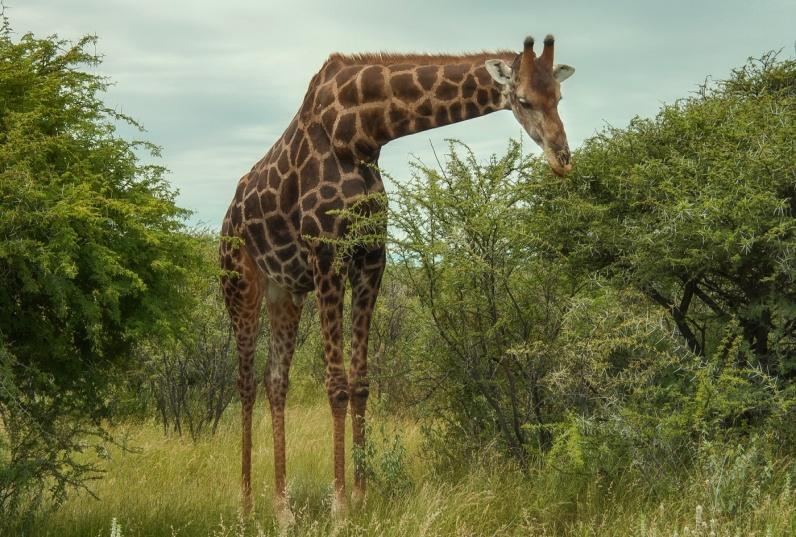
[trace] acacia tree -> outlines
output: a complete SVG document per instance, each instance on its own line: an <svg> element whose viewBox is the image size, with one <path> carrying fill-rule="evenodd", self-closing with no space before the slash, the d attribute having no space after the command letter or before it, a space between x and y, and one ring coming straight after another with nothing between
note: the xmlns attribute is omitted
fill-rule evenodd
<svg viewBox="0 0 796 537"><path fill-rule="evenodd" d="M414 180L398 186L397 208L391 219L396 229L394 257L404 265L399 274L416 296L434 328L426 355L416 357L416 381L425 387L435 416L449 421L449 431L458 431L474 445L499 439L508 453L522 464L526 464L529 445L544 448L550 441L548 426L553 418L544 380L555 364L555 347L568 301L575 284L561 268L534 255L535 241L528 228L530 206L522 200L523 185L527 180L528 158L522 156L520 145L512 141L506 155L481 164L469 148L452 141L444 166L437 169L418 163Z"/></svg>
<svg viewBox="0 0 796 537"><path fill-rule="evenodd" d="M59 501L70 486L79 486L96 474L92 466L80 463L73 455L87 447L87 434L103 434L99 421L110 415L107 389L115 374L129 362L131 345L141 335L168 331L177 312L192 300L182 291L191 267L202 261L194 239L184 232L183 220L187 212L178 208L161 166L141 164L140 151L157 156L156 146L126 140L117 135L117 124L137 125L133 120L104 105L101 97L109 82L92 71L100 59L91 51L97 39L87 36L75 43L25 34L15 42L7 19L0 30L0 287L0 512L10 514L36 505L46 494Z"/></svg>
<svg viewBox="0 0 796 537"><path fill-rule="evenodd" d="M755 363L769 373L793 379L796 374L796 160L796 62L768 54L733 71L727 80L701 86L695 95L663 107L655 119L634 119L626 129L609 128L586 141L578 153L574 173L559 181L540 168L529 185L528 198L535 207L534 228L545 240L548 252L568 259L571 265L586 273L603 275L618 285L634 287L667 312L690 351L704 358L718 353L722 361L732 358L738 364Z"/></svg>

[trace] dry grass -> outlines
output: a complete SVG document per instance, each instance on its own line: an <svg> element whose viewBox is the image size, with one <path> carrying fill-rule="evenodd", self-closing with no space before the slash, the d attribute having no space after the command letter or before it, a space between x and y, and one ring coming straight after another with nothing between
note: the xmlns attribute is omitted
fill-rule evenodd
<svg viewBox="0 0 796 537"><path fill-rule="evenodd" d="M344 520L333 520L330 515L331 469L331 420L325 403L290 407L287 417L289 494L297 522L282 534L302 536L340 535L409 536L455 535L460 536L492 535L667 536L791 536L796 534L796 507L788 482L777 496L764 495L756 508L738 519L713 517L707 508L696 507L700 500L699 484L657 507L645 505L629 494L611 503L587 494L573 502L562 501L562 495L541 485L545 476L526 477L506 464L487 458L474 462L453 478L433 477L421 453L420 429L415 423L383 418L386 428L399 432L407 449L408 472L415 486L407 493L395 498L373 486L365 505L352 510ZM281 534L270 505L273 484L269 422L265 408L260 406L256 412L254 462L255 514L252 520L241 521L238 514L239 429L236 408L227 413L216 436L195 444L186 439L165 437L157 423L131 424L116 431L128 435L130 444L141 450L132 454L112 448L105 463L108 475L94 487L100 501L84 493L76 494L56 513L41 517L32 528L18 534L42 536L109 536L113 537L198 536L228 537Z"/></svg>

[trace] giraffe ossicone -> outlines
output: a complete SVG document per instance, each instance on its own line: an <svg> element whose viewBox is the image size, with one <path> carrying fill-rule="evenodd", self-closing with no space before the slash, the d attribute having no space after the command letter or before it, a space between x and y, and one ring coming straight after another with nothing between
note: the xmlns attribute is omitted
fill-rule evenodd
<svg viewBox="0 0 796 537"><path fill-rule="evenodd" d="M286 496L284 414L290 368L305 294L315 291L324 345L325 385L333 417L334 506L345 506L345 419L350 405L354 445L364 446L365 410L369 389L367 370L368 333L386 259L384 243L364 245L347 254L342 272L335 265L335 246L326 239L346 237L348 222L342 214L362 197L385 192L376 164L382 147L395 138L509 109L535 142L541 146L553 171L561 176L571 170L570 152L558 109L561 82L573 74L573 67L553 64L554 39L546 37L542 54L537 58L532 37L525 40L522 53L507 51L458 55L430 54L332 54L312 78L299 110L280 138L239 182L222 226L222 236L236 240L221 240L222 290L234 330L239 358L238 389L242 405L242 488L244 511L251 507L251 480L252 412L256 394L254 355L264 297L271 331L264 380L271 413L274 448L275 501L278 511L289 510ZM350 365L346 373L343 357L343 300L347 283L352 289ZM354 495L360 499L365 493L365 469L355 465ZM375 209L363 203L365 212Z"/></svg>

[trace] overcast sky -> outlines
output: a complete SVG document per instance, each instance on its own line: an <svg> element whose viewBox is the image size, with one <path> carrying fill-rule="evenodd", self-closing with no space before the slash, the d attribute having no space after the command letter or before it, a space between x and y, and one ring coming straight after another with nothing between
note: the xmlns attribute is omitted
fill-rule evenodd
<svg viewBox="0 0 796 537"><path fill-rule="evenodd" d="M98 52L105 57L100 71L115 81L106 102L144 123L147 139L163 147L163 163L171 170L170 180L180 191L179 204L195 212L192 222L218 228L239 180L282 133L300 105L308 82L331 51L458 52L507 48L519 50L526 35L535 35L539 42L547 32L556 35L556 62L572 64L578 72L564 84L560 111L573 149L607 123L624 127L633 115L653 116L661 104L686 95L709 75L720 78L751 56L782 47L784 57L794 57L796 3L792 0L656 1L484 1L396 0L390 1L220 0L3 0L15 33L55 34L72 40L89 33L99 35ZM504 149L508 138L520 136L521 128L508 111L392 141L382 152L381 166L399 180L408 176L407 160L413 155L431 163L430 143L442 149L446 138L460 138L485 158Z"/></svg>

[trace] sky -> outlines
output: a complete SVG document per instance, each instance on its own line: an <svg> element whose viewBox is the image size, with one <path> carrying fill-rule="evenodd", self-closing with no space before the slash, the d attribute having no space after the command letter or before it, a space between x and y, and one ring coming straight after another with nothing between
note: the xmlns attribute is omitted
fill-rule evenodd
<svg viewBox="0 0 796 537"><path fill-rule="evenodd" d="M141 121L147 132L140 136L162 147L161 163L171 170L167 178L179 191L178 204L194 212L189 223L218 230L238 181L280 136L298 109L311 78L331 52L458 52L521 48L525 35L534 35L539 43L548 32L556 35L556 62L573 65L577 73L563 84L560 112L573 150L607 124L623 128L633 116L652 117L662 104L686 96L708 77L721 78L753 56L781 48L783 57L794 57L796 0L542 1L402 0L398 1L220 0L4 0L5 10L17 35L30 31L39 36L55 35L73 41L88 33L99 36L97 51L104 59L99 71L114 82L105 99L107 104ZM440 153L449 137L465 141L483 160L506 149L508 139L522 137L521 128L508 110L396 140L384 147L379 165L398 181L408 178L410 158L433 162L432 144ZM540 151L525 137L522 144L535 152Z"/></svg>

